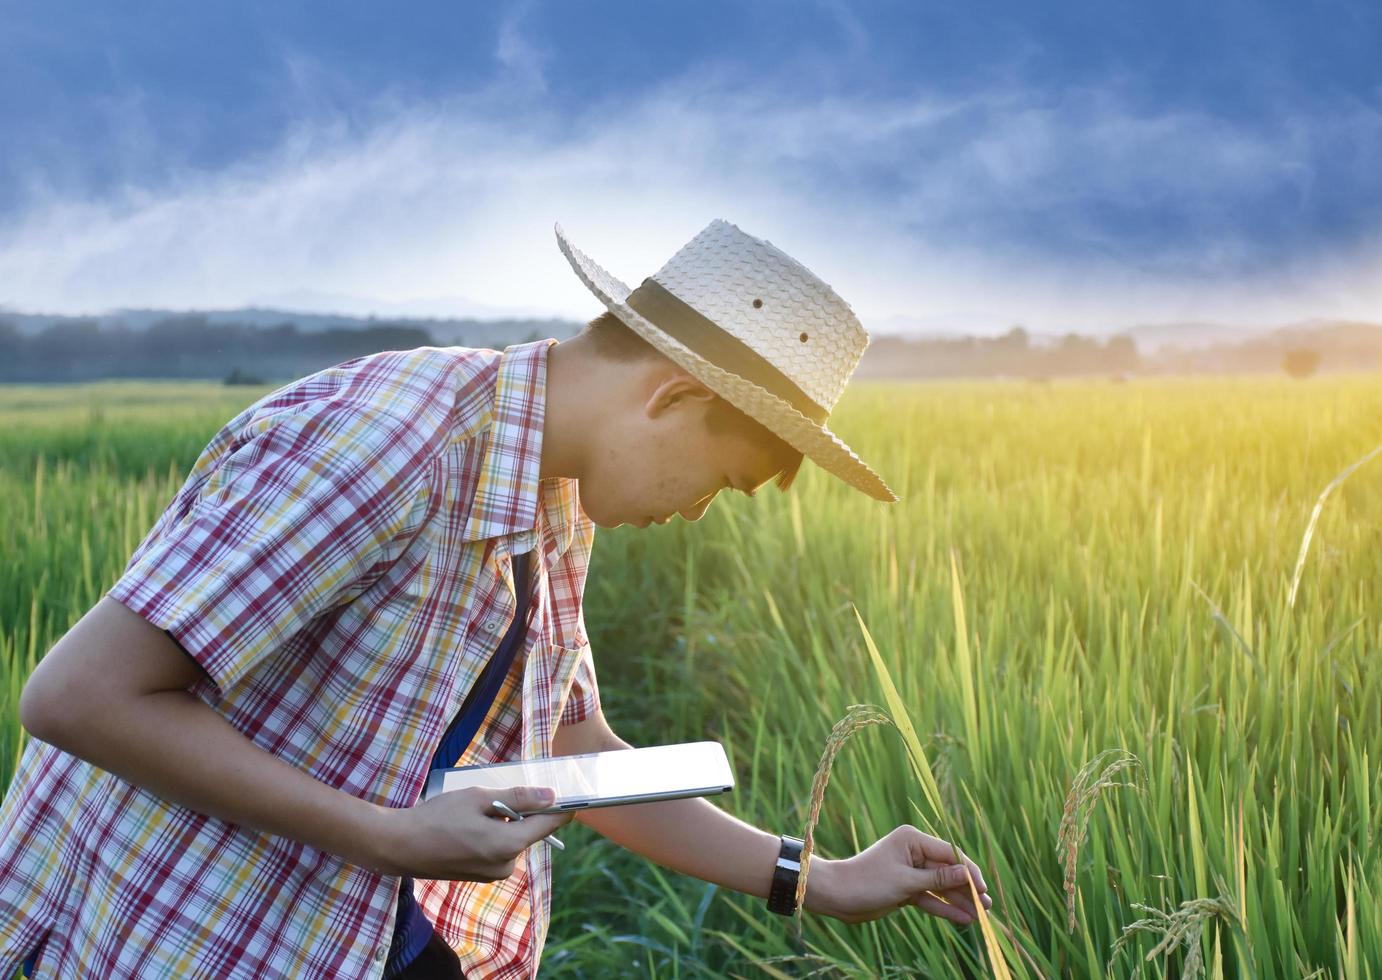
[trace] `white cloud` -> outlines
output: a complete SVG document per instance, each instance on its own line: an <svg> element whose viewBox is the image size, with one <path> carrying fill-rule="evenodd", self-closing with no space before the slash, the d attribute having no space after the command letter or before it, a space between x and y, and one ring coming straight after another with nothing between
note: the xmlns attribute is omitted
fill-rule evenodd
<svg viewBox="0 0 1382 980"><path fill-rule="evenodd" d="M506 5L501 18L495 55L510 82L535 92L545 92L547 87L544 70L547 54L529 37L521 32L521 23L531 10L532 2L514 2Z"/></svg>
<svg viewBox="0 0 1382 980"><path fill-rule="evenodd" d="M543 54L520 35L518 11L507 20L495 51L505 73L488 88L419 104L385 95L364 115L345 116L310 60L293 63L294 99L302 120L273 153L212 172L184 170L154 187L133 182L97 201L42 198L0 231L0 303L18 308L77 313L122 306L222 307L303 297L335 297L359 310L590 316L600 308L571 273L556 247L551 225L558 220L583 249L633 285L714 217L724 217L784 248L835 286L869 326L908 317L919 323L1024 323L1039 329L1095 328L1162 319L1216 319L1272 323L1315 314L1382 318L1381 247L1285 263L1251 274L1254 244L1235 224L1246 205L1285 185L1307 206L1319 143L1380 122L1361 107L1340 118L1289 117L1265 131L1242 129L1195 113L1136 113L1108 92L1072 92L1057 103L1014 88L961 98L792 98L768 87L749 88L713 71L569 112L552 110L544 97ZM1108 208L1157 207L1191 222L1180 244L1129 247L1097 217ZM1058 217L1062 244L1048 251L1007 234L1026 221L1027 230Z"/></svg>

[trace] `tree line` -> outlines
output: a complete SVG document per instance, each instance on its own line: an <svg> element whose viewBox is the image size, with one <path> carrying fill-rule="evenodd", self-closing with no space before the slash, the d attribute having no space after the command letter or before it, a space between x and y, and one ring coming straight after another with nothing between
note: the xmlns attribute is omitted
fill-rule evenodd
<svg viewBox="0 0 1382 980"><path fill-rule="evenodd" d="M141 329L100 324L95 318L63 318L34 333L23 333L15 323L0 316L0 382L54 382L125 378L182 379L217 379L250 383L294 379L358 356L384 350L401 350L437 344L430 331L406 322L382 322L359 327L337 327L305 332L289 321L269 327L237 322L209 323L203 314L171 315Z"/></svg>

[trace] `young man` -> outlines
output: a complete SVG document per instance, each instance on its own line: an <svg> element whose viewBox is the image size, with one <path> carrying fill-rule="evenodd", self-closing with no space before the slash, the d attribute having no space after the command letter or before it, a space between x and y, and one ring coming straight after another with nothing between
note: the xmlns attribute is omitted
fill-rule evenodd
<svg viewBox="0 0 1382 980"><path fill-rule="evenodd" d="M428 347L359 357L283 387L243 410L218 433L110 591L46 654L21 694L21 721L32 735L0 813L0 970L29 959L31 977L535 977L548 925L551 851L542 838L572 817L567 813L507 822L488 805L496 797L519 811L543 801L537 789L458 791L417 803L429 768L626 748L604 721L580 603L595 528L699 518L723 488L751 493L772 478L785 490L804 456L874 498L896 500L892 490L824 425L869 339L851 310L828 286L771 244L716 220L632 291L557 235L563 254L608 309L577 337L486 349ZM765 898L774 911L794 912L796 840L740 822L705 798L584 811L577 818L616 842L668 867ZM805 908L859 922L910 904L963 924L974 916L967 880L986 890L977 866L905 824L853 858L812 862Z"/></svg>

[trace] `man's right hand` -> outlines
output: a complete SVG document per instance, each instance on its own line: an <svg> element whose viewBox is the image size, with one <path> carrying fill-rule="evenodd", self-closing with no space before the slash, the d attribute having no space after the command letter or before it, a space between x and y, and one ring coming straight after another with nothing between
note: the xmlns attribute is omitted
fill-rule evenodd
<svg viewBox="0 0 1382 980"><path fill-rule="evenodd" d="M526 848L572 820L573 813L531 814L520 821L507 819L489 805L499 799L518 813L550 805L553 791L543 787L523 786L512 788L471 787L442 793L409 809L385 809L382 831L377 841L372 869L381 873L442 880L468 880L490 882L505 879L513 873L517 857Z"/></svg>

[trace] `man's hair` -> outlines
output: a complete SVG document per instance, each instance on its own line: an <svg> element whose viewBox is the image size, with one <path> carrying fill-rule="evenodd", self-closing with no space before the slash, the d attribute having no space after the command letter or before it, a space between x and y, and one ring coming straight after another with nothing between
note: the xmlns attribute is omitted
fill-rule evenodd
<svg viewBox="0 0 1382 980"><path fill-rule="evenodd" d="M774 457L789 461L777 475L774 483L784 492L791 486L801 466L804 455L760 423L718 395L707 406L705 425L710 435L739 435L758 445L770 448ZM670 360L633 330L612 312L607 310L588 322L581 333L590 337L596 353L607 359L624 363L657 359Z"/></svg>

